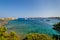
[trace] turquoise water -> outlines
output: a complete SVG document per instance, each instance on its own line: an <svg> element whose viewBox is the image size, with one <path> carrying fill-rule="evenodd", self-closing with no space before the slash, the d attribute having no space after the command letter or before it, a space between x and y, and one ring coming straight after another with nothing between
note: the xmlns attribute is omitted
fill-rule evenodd
<svg viewBox="0 0 60 40"><path fill-rule="evenodd" d="M54 27L50 25L41 20L40 21L38 20L12 20L7 22L9 23L6 25L8 29L8 30L12 31L12 30L19 34L20 35L25 35L29 33L38 33L43 34L47 34L52 36L53 34L58 35L60 34L56 31L52 29Z"/></svg>

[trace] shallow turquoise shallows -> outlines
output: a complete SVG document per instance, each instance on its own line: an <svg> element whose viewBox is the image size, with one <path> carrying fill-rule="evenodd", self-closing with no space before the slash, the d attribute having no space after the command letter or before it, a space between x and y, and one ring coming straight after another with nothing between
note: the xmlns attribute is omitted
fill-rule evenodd
<svg viewBox="0 0 60 40"><path fill-rule="evenodd" d="M8 29L8 30L12 31L12 30L21 35L25 35L29 33L38 33L43 34L47 34L52 36L53 34L58 35L59 35L59 33L53 29L52 30L53 26L50 25L45 23L41 20L11 20L13 21L8 21L8 24L6 25Z"/></svg>

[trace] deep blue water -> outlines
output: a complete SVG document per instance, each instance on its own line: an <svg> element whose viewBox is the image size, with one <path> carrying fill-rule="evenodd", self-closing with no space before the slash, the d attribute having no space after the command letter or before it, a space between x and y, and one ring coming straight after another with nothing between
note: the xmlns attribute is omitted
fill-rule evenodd
<svg viewBox="0 0 60 40"><path fill-rule="evenodd" d="M29 33L37 33L50 35L52 36L53 34L58 35L59 35L59 33L53 29L52 30L53 26L48 24L50 22L48 22L44 20L39 19L41 20L32 20L28 19L30 20L20 19L16 19L18 20L14 20L8 21L8 24L6 25L9 31L13 31L12 30L21 35L25 35ZM52 21L53 23L53 20Z"/></svg>

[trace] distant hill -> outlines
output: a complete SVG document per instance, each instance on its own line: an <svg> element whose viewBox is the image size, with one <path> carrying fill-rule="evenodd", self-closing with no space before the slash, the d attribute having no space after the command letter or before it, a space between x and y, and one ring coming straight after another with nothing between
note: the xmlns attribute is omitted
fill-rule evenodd
<svg viewBox="0 0 60 40"><path fill-rule="evenodd" d="M56 19L60 19L60 17L49 17L47 18Z"/></svg>

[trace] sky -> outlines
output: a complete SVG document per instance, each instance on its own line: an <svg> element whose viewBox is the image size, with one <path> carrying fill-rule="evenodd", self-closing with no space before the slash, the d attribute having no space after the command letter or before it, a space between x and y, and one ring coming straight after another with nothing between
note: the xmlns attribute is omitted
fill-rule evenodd
<svg viewBox="0 0 60 40"><path fill-rule="evenodd" d="M0 17L60 17L60 0L0 0Z"/></svg>

